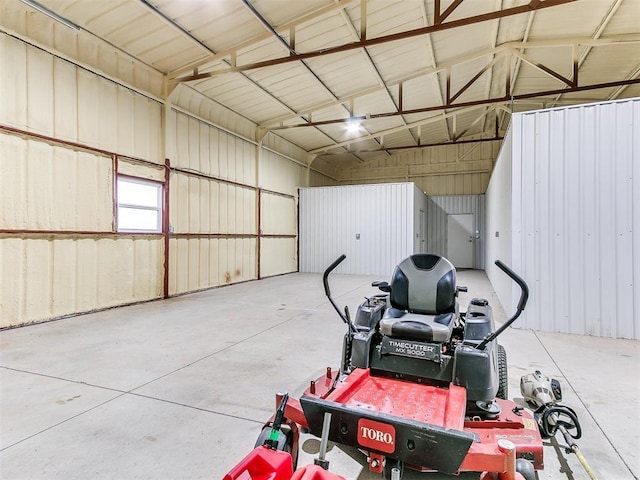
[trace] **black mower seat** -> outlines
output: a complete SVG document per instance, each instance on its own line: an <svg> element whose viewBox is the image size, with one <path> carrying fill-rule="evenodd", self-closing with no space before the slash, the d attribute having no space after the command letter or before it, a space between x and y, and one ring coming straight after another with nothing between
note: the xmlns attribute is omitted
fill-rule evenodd
<svg viewBox="0 0 640 480"><path fill-rule="evenodd" d="M391 305L379 323L380 333L391 337L431 342L448 342L453 329L456 310L456 281L455 268L446 258L432 254L415 254L402 261L396 268L392 277L390 299Z"/></svg>
<svg viewBox="0 0 640 480"><path fill-rule="evenodd" d="M410 313L390 307L385 313L379 324L381 333L391 337L426 342L447 342L450 338L453 327L453 314L429 315Z"/></svg>

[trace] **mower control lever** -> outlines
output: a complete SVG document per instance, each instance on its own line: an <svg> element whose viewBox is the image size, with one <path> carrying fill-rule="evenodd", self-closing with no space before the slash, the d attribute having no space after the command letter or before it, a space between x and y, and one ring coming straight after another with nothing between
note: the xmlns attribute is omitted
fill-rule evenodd
<svg viewBox="0 0 640 480"><path fill-rule="evenodd" d="M341 263L346 259L346 255L343 254L335 260L325 271L323 274L323 282L325 293L330 302L344 323L348 325L350 331L354 333L356 329L353 325L350 319L348 308L345 307L345 312L343 314L331 296L331 293L329 285L328 278L329 274Z"/></svg>
<svg viewBox="0 0 640 480"><path fill-rule="evenodd" d="M528 287L525 281L512 270L505 264L501 260L496 260L495 265L497 266L515 282L519 285L522 291L520 299L517 308L518 312L524 311L527 301L528 301L529 291Z"/></svg>
<svg viewBox="0 0 640 480"><path fill-rule="evenodd" d="M501 260L496 260L495 264L516 283L518 284L521 289L521 295L517 307L517 309L513 316L503 324L500 328L483 339L483 340L476 348L479 350L483 350L489 342L493 341L497 337L504 331L518 318L525 307L529 296L529 290L526 282L505 264Z"/></svg>

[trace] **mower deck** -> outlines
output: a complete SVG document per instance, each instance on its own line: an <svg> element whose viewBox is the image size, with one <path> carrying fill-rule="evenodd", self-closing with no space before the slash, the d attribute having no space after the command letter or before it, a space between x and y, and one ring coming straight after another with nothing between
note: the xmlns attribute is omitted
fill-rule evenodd
<svg viewBox="0 0 640 480"><path fill-rule="evenodd" d="M386 456L400 460L415 469L425 471L435 470L451 474L461 471L512 472L516 456L525 458L533 462L536 469L542 468L542 442L535 422L529 413L521 409L513 401L496 400L502 411L495 419L466 418L466 389L451 384L446 388L371 375L370 370L357 369L338 383L338 373L328 370L327 375L317 379L299 400L288 403L286 414L289 418L295 418L315 435L321 436L324 413L332 413L329 440L367 450L373 455Z"/></svg>

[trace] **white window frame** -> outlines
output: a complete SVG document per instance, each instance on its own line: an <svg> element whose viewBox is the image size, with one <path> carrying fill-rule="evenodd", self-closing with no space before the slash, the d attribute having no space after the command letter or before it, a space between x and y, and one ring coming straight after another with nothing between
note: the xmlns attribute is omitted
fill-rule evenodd
<svg viewBox="0 0 640 480"><path fill-rule="evenodd" d="M123 203L120 199L120 195L117 195L117 220L116 231L123 233L162 233L163 219L163 183L155 181L124 175L118 175L116 182L116 193L120 188L120 182L125 182L129 183L155 187L157 192L156 205L152 206L136 204ZM153 211L157 212L157 224L154 229L138 228L120 228L120 208L134 209L138 210Z"/></svg>

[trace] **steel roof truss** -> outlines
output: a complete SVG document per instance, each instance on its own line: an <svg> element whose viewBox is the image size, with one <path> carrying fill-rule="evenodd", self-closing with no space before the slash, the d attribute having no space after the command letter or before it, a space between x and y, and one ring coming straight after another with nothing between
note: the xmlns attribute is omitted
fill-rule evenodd
<svg viewBox="0 0 640 480"><path fill-rule="evenodd" d="M505 9L459 19L447 22L374 38L366 39L334 47L318 50L247 64L213 72L176 78L177 82L186 82L200 79L223 73L251 70L261 68L333 54L342 52L419 36L435 32L488 21L572 2L577 0L532 0L530 3Z"/></svg>

